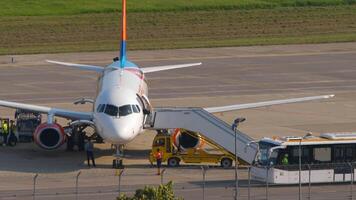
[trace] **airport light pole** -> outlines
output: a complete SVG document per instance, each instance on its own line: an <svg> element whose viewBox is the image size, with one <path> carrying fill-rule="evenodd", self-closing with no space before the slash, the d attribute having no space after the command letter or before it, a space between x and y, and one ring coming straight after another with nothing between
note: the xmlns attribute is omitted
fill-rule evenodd
<svg viewBox="0 0 356 200"><path fill-rule="evenodd" d="M235 135L235 141L234 145L235 157L235 200L239 199L238 198L238 165L237 148L237 141L238 125L246 120L245 118L236 118L232 126L232 130L234 131Z"/></svg>
<svg viewBox="0 0 356 200"><path fill-rule="evenodd" d="M302 196L301 198L301 186L302 188L301 183L302 185L301 177L302 163L301 159L302 155L302 150L301 146L302 140L308 137L312 136L312 133L310 132L305 135L305 136L297 138L299 141L299 147L298 152L299 156L298 154L299 160L299 192L298 199L301 200Z"/></svg>
<svg viewBox="0 0 356 200"><path fill-rule="evenodd" d="M259 151L259 143L253 140L254 141L251 141L248 143L247 144L244 150L245 150L245 154L247 152L247 148L251 146L251 144L255 144L257 148L257 154L255 156L255 161L256 161L258 156L260 152ZM248 169L248 200L250 200L250 193L251 177L251 166L249 166Z"/></svg>

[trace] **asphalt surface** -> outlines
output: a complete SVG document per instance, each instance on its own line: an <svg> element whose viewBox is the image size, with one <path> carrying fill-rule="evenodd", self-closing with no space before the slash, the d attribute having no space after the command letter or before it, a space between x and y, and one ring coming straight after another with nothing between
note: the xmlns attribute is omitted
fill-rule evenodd
<svg viewBox="0 0 356 200"><path fill-rule="evenodd" d="M327 94L337 94L334 99L230 112L217 115L229 123L238 115L248 118L239 129L257 139L265 136L282 135L294 135L301 136L310 131L317 135L322 132L356 131L356 125L356 84L356 43L339 43L337 44L249 47L202 49L192 49L130 52L129 58L141 66L149 66L197 62L203 62L202 66L184 69L161 72L146 75L149 87L149 96L155 106L215 106ZM1 162L0 167L0 196L4 199L31 199L33 173L39 173L42 178L38 180L39 196L35 199L75 199L75 175L80 169L85 175L80 178L80 199L114 199L116 194L117 180L110 168L112 152L109 145L97 145L96 155L99 169L86 169L84 159L84 154L80 152L66 152L62 149L50 152L42 150L32 144L21 144L14 148L0 147ZM110 63L112 58L116 56L118 52L94 52L63 54L0 56L0 99L79 110L91 110L89 105L74 106L71 102L80 97L95 98L96 77L95 73L71 69L46 63L44 59L90 64L103 66ZM147 156L154 134L149 132L141 135L127 146L127 157L128 173L122 181L123 191L130 192L145 184L159 184L160 178L154 175L156 170L149 168ZM188 199L202 199L201 171L195 166L171 171L167 178L176 182L176 193ZM206 192L206 199L232 199L233 170L219 170L209 174ZM318 185L312 187L313 199L344 199L349 198L351 188L347 185ZM271 199L297 199L297 187L272 187L270 191ZM254 199L265 199L265 190L263 186L253 188ZM1 116L13 116L13 109L0 109ZM247 191L246 187L241 190L241 199L247 199ZM240 177L246 183L246 174ZM306 195L307 189L303 188L303 194Z"/></svg>

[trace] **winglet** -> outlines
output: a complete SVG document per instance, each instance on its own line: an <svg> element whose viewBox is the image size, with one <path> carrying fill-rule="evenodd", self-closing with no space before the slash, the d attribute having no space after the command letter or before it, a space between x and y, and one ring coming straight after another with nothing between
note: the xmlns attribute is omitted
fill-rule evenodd
<svg viewBox="0 0 356 200"><path fill-rule="evenodd" d="M124 68L126 61L126 42L127 38L126 29L127 25L126 24L126 0L122 0L122 25L121 40L120 57L120 68Z"/></svg>

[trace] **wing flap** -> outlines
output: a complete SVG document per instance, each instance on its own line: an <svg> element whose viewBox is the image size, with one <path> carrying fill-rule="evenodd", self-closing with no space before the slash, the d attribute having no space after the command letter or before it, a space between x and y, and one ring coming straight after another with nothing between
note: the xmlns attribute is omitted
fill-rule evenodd
<svg viewBox="0 0 356 200"><path fill-rule="evenodd" d="M255 108L268 106L293 103L308 101L318 100L331 98L335 96L336 95L331 95L314 96L310 97L296 98L280 100L267 101L254 103L240 104L231 105L218 107L215 107L203 108L207 111L211 113L224 112L243 109Z"/></svg>

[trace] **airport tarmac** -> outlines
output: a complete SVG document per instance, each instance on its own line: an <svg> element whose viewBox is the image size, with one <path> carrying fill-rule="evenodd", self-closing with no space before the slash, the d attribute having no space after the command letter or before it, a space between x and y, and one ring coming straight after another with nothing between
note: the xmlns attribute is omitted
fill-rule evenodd
<svg viewBox="0 0 356 200"><path fill-rule="evenodd" d="M240 130L257 140L264 136L283 135L291 135L302 136L310 131L316 134L323 132L343 132L356 130L356 61L356 43L338 43L330 44L241 47L144 51L130 51L128 57L134 62L144 67L159 65L198 62L203 62L203 66L148 74L146 78L149 86L149 96L154 106L196 106L203 107L224 105L328 94L336 94L335 98L327 100L275 106L224 113L216 115L230 124L235 117L244 117L248 120L241 125ZM0 56L0 99L79 110L91 110L89 105L72 105L75 99L83 97L95 98L96 77L95 73L71 69L46 63L45 59L57 60L66 62L83 63L103 66L109 63L119 52L92 52L90 53L76 53L29 55ZM40 149L32 144L19 144L16 148L0 147L0 177L32 176L33 173L58 174L75 174L79 169L90 173L93 169L86 169L84 162L85 156L79 152L66 152L62 149L49 152ZM127 163L129 168L137 174L154 173L154 169L148 169L147 155L154 135L152 131L139 136L127 146ZM99 164L99 173L111 174L111 151L109 145L97 145L97 160ZM229 181L233 180L233 171L220 172L209 178ZM140 178L129 180L130 185L150 183L156 179L154 175L143 182ZM201 176L194 167L183 170L194 179L199 180ZM13 109L0 109L1 116L13 117ZM185 177L171 176L183 187L190 187L184 184ZM0 186L0 191L14 190L8 187ZM16 185L21 182L13 181Z"/></svg>

